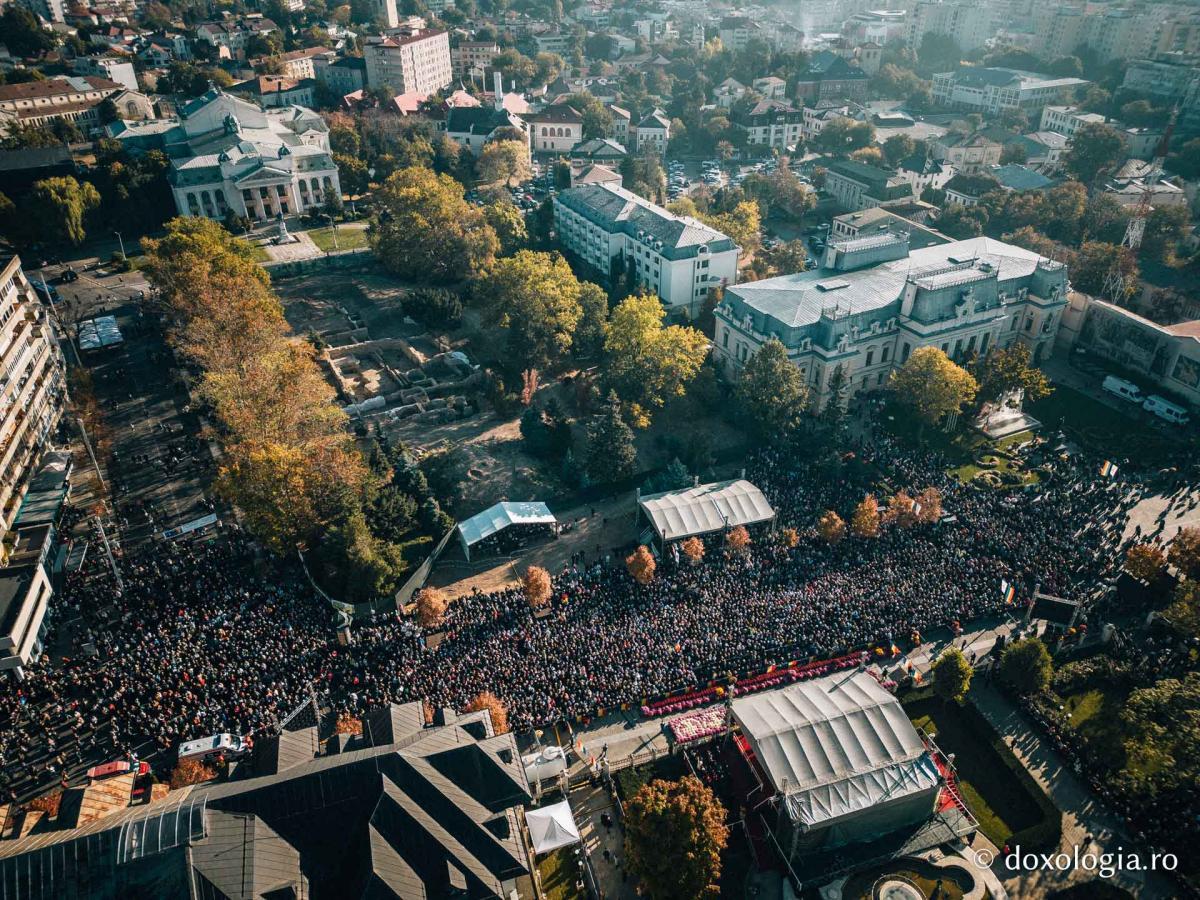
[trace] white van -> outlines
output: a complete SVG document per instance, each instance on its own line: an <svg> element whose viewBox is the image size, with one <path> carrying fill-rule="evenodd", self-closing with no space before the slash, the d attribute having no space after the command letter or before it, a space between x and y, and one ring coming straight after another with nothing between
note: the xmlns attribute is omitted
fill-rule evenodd
<svg viewBox="0 0 1200 900"><path fill-rule="evenodd" d="M1179 425L1187 425L1190 420L1188 413L1184 408L1157 395L1150 395L1143 404L1143 409L1156 415L1166 421Z"/></svg>
<svg viewBox="0 0 1200 900"><path fill-rule="evenodd" d="M239 736L226 733L222 733L205 738L180 744L177 751L178 759L195 758L202 760L207 760L222 755L228 758L235 758L244 754L250 749L249 743Z"/></svg>
<svg viewBox="0 0 1200 900"><path fill-rule="evenodd" d="M1115 376L1110 375L1105 377L1102 385L1103 389L1123 399L1141 404L1143 400L1143 396L1139 387L1133 383Z"/></svg>

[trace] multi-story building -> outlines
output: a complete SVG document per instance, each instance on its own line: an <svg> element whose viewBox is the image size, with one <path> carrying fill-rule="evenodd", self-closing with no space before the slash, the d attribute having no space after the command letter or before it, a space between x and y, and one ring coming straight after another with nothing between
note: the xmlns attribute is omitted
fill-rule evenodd
<svg viewBox="0 0 1200 900"><path fill-rule="evenodd" d="M442 30L412 29L380 37L368 37L364 45L367 84L369 88L389 87L397 94L430 95L451 84L453 80L448 35Z"/></svg>
<svg viewBox="0 0 1200 900"><path fill-rule="evenodd" d="M745 85L730 76L723 81L713 89L713 99L717 106L726 110L731 109L737 101L746 95L747 89Z"/></svg>
<svg viewBox="0 0 1200 900"><path fill-rule="evenodd" d="M987 0L920 0L908 10L907 25L907 44L909 49L915 52L919 51L925 34L929 33L952 38L964 53L983 48L995 34L995 9Z"/></svg>
<svg viewBox="0 0 1200 900"><path fill-rule="evenodd" d="M1078 107L1074 106L1050 105L1043 108L1040 123L1040 130L1056 132L1070 139L1082 127L1087 124L1103 124L1107 122L1107 117L1099 114L1086 112Z"/></svg>
<svg viewBox="0 0 1200 900"><path fill-rule="evenodd" d="M787 85L784 79L774 76L764 76L753 80L752 85L753 91L763 98L781 100L785 99Z"/></svg>
<svg viewBox="0 0 1200 900"><path fill-rule="evenodd" d="M867 74L859 67L851 64L844 58L828 50L823 50L813 55L808 66L797 78L794 91L795 97L809 105L825 100L865 100L869 81Z"/></svg>
<svg viewBox="0 0 1200 900"><path fill-rule="evenodd" d="M271 63L277 63L280 67L278 74L294 80L299 80L315 78L319 59L326 65L336 58L336 52L323 47L311 47L285 53L275 57L259 57L250 61L253 68L257 71L262 71Z"/></svg>
<svg viewBox="0 0 1200 900"><path fill-rule="evenodd" d="M520 117L504 108L502 98L491 106L457 106L449 109L442 126L448 137L477 157L488 143L503 135L524 134L527 142L529 138L529 125Z"/></svg>
<svg viewBox="0 0 1200 900"><path fill-rule="evenodd" d="M127 59L108 56L77 56L71 64L76 75L92 76L119 84L127 90L136 92L140 90L134 65Z"/></svg>
<svg viewBox="0 0 1200 900"><path fill-rule="evenodd" d="M676 215L622 188L605 184L576 187L560 192L554 199L555 226L561 245L607 277L618 258L642 286L656 293L669 309L683 311L694 319L711 289L736 283L739 249L730 238L695 219Z"/></svg>
<svg viewBox="0 0 1200 900"><path fill-rule="evenodd" d="M483 78L495 57L500 53L499 45L494 41L463 41L451 49L452 74L457 78L470 78L475 76Z"/></svg>
<svg viewBox="0 0 1200 900"><path fill-rule="evenodd" d="M1154 45L1148 55L1152 57L1176 54L1195 56L1200 55L1200 14L1192 13L1172 18L1162 22L1155 39Z"/></svg>
<svg viewBox="0 0 1200 900"><path fill-rule="evenodd" d="M0 271L0 564L7 567L0 570L0 668L23 678L23 669L41 655L50 590L42 552L26 553L29 541L19 522L23 501L45 459L51 437L62 415L65 386L63 358L51 326L48 313L23 272L19 258L11 257ZM51 541L53 528L40 524L36 542L39 548ZM65 494L65 476L56 485Z"/></svg>
<svg viewBox="0 0 1200 900"><path fill-rule="evenodd" d="M324 84L335 96L342 97L366 87L366 61L361 57L342 57L331 60L318 56L314 61L315 76L318 82Z"/></svg>
<svg viewBox="0 0 1200 900"><path fill-rule="evenodd" d="M532 36L532 42L537 53L553 53L563 57L569 55L574 42L574 36L572 32L558 28Z"/></svg>
<svg viewBox="0 0 1200 900"><path fill-rule="evenodd" d="M650 152L660 155L665 155L670 138L671 125L670 121L662 111L656 109L646 116L637 124L634 145L638 154Z"/></svg>
<svg viewBox="0 0 1200 900"><path fill-rule="evenodd" d="M49 22L54 23L64 23L67 4L62 0L20 0L19 4Z"/></svg>
<svg viewBox="0 0 1200 900"><path fill-rule="evenodd" d="M1149 55L1154 52L1165 19L1160 9L1136 10L1124 8L1088 10L1080 6L1035 5L1032 14L1032 39L1029 50L1048 60L1076 54L1080 47L1088 48L1104 59L1126 59Z"/></svg>
<svg viewBox="0 0 1200 900"><path fill-rule="evenodd" d="M554 104L528 117L532 147L535 152L568 152L583 141L583 117L577 110L566 104Z"/></svg>
<svg viewBox="0 0 1200 900"><path fill-rule="evenodd" d="M1023 110L1035 116L1047 105L1061 102L1089 82L1083 79L1071 77L1055 77L1002 68L964 67L954 71L934 74L932 84L932 95L934 104L941 107L980 113L986 115L997 115L1007 110Z"/></svg>
<svg viewBox="0 0 1200 900"><path fill-rule="evenodd" d="M817 409L830 398L830 381L839 368L848 395L884 387L889 377L918 347L935 346L957 361L1020 341L1028 345L1036 363L1048 357L1069 292L1065 266L1018 247L984 237L910 250L906 232L890 231L862 237L831 241L819 269L729 287L716 311L714 355L729 375L734 376L768 339L778 338L808 384Z"/></svg>
<svg viewBox="0 0 1200 900"><path fill-rule="evenodd" d="M762 146L783 149L794 146L803 140L804 110L794 108L791 104L778 100L765 99L758 102L752 109L734 116L733 125L745 134L747 145L758 147Z"/></svg>
<svg viewBox="0 0 1200 900"><path fill-rule="evenodd" d="M933 140L930 149L930 154L933 159L951 165L957 172L971 174L998 164L1003 151L1003 145L978 133L972 134L965 134L958 132L949 132Z"/></svg>
<svg viewBox="0 0 1200 900"><path fill-rule="evenodd" d="M242 18L229 18L225 20L199 24L196 29L196 40L211 46L219 59L245 59L248 46L252 38L266 35L279 30L277 25L272 20L259 16L247 16Z"/></svg>
<svg viewBox="0 0 1200 900"><path fill-rule="evenodd" d="M744 50L748 42L755 39L763 39L763 29L759 23L745 16L727 16L720 21L718 32L720 40L724 48L736 52Z"/></svg>
<svg viewBox="0 0 1200 900"><path fill-rule="evenodd" d="M283 75L262 75L234 85L229 88L229 93L248 98L264 108L274 108L290 106L301 106L310 107L314 105L317 82L312 78L297 80Z"/></svg>
<svg viewBox="0 0 1200 900"><path fill-rule="evenodd" d="M913 198L913 188L909 181L897 174L855 160L839 159L827 163L824 190L834 197L840 207L850 211L855 211L877 207L888 203Z"/></svg>
<svg viewBox="0 0 1200 900"><path fill-rule="evenodd" d="M320 115L304 107L288 106L266 110L214 88L180 108L176 119L146 124L119 122L109 126L110 135L135 150L162 149L170 160L169 179L178 213L221 220L231 213L259 221L300 213L341 201L339 176L329 148L328 128Z"/></svg>
<svg viewBox="0 0 1200 900"><path fill-rule="evenodd" d="M46 125L58 120L74 121L86 134L94 131L101 126L100 108L106 99L117 103L119 114L130 119L153 118L153 107L144 95L124 89L120 84L94 76L69 76L52 78L18 84L0 85L0 131L4 128L4 122L15 121L30 125Z"/></svg>
<svg viewBox="0 0 1200 900"><path fill-rule="evenodd" d="M908 30L907 23L907 13L903 10L876 9L856 13L844 22L842 33L851 44L875 43L881 47L893 41L906 39Z"/></svg>
<svg viewBox="0 0 1200 900"><path fill-rule="evenodd" d="M386 30L399 27L400 21L396 0L371 0L371 7L374 13L374 18L377 25Z"/></svg>

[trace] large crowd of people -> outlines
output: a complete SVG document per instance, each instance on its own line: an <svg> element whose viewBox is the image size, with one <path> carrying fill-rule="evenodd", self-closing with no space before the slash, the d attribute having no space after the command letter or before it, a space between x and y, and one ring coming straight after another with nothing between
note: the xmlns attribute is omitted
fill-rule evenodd
<svg viewBox="0 0 1200 900"><path fill-rule="evenodd" d="M757 533L748 553L726 553L718 534L700 565L663 559L651 584L635 584L617 553L586 567L577 563L556 575L550 614L535 615L519 588L467 595L453 602L435 638L410 620L388 617L356 626L353 645L341 646L332 632L329 613L299 576L256 576L248 544L235 534L207 542L167 544L123 563L124 592L100 563L72 576L55 600L56 629L73 629L66 642L79 651L32 666L25 681L0 693L0 777L11 795L27 795L99 761L171 750L178 742L221 732L248 734L268 730L315 690L339 709L358 714L374 704L419 699L460 709L485 690L500 697L515 729L590 715L724 677L794 660L833 655L876 642L906 642L910 634L1008 612L999 590L1002 579L1021 585L1020 605L1037 585L1051 594L1081 598L1115 571L1126 512L1143 490L1136 482L1101 480L1094 460L1052 458L1053 473L1042 486L1017 492L959 485L937 453L902 449L885 437L856 447L851 462L830 468L781 449L758 452L747 475L767 492L782 525L798 527L802 539L791 549L774 533ZM879 482L915 493L932 486L941 490L946 518L938 524L884 527L879 536L828 543L812 527L822 510L834 508L848 521L856 503Z"/></svg>

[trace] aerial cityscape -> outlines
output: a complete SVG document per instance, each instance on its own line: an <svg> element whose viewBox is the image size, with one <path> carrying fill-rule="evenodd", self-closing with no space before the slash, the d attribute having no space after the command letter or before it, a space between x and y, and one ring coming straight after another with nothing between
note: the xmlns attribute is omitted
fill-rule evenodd
<svg viewBox="0 0 1200 900"><path fill-rule="evenodd" d="M1106 900L1200 897L1200 581L1200 2L1044 3L1022 0L368 0L0 0L0 900L484 900Z"/></svg>

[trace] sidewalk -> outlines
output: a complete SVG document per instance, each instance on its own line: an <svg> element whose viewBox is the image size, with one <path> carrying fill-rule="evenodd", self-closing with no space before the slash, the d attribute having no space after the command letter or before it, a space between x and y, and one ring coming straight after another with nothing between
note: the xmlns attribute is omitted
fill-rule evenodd
<svg viewBox="0 0 1200 900"><path fill-rule="evenodd" d="M980 685L971 690L971 698L977 708L1002 736L1005 742L1063 814L1062 852L1073 854L1076 845L1083 852L1141 852L1146 866L1145 851L1136 844L1115 815L1100 804L1090 789L1041 738L1010 701L993 688ZM1098 877L1093 873L1074 870L1009 873L999 863L993 868L1011 897L1040 898L1054 891ZM1122 871L1115 874L1108 882L1129 891L1138 898L1171 898L1174 894L1171 880L1158 873Z"/></svg>

